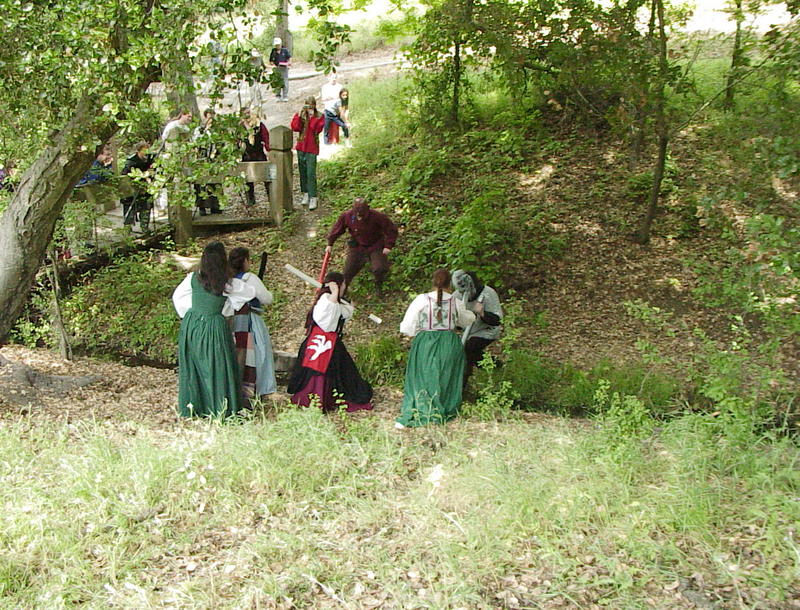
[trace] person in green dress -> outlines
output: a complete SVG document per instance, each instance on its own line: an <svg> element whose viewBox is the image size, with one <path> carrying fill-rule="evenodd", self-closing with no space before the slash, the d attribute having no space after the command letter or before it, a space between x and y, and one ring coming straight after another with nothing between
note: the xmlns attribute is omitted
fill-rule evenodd
<svg viewBox="0 0 800 610"><path fill-rule="evenodd" d="M222 418L237 414L242 406L241 385L232 332L224 316L230 316L256 295L254 289L241 280L231 277L224 246L219 242L211 242L204 248L198 271L190 273L176 289L172 298L177 312L182 319L178 342L179 387L178 406L180 415L186 417L195 416Z"/></svg>
<svg viewBox="0 0 800 610"><path fill-rule="evenodd" d="M450 277L447 269L437 269L433 275L433 291L416 297L409 306L400 325L400 332L413 338L405 375L404 394L400 415L395 424L398 429L423 426L433 423L443 423L457 416L462 399L462 382L465 364L464 350L459 337L454 331L457 326L466 327L474 321L475 315L466 309L463 302L444 290L449 287Z"/></svg>

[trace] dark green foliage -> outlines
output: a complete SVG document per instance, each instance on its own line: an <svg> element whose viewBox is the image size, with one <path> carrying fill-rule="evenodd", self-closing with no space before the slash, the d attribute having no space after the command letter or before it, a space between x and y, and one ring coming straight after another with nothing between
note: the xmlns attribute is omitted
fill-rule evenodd
<svg viewBox="0 0 800 610"><path fill-rule="evenodd" d="M408 350L398 337L392 335L374 338L370 343L356 345L354 351L354 358L363 377L373 385L388 385L402 388L403 384Z"/></svg>
<svg viewBox="0 0 800 610"><path fill-rule="evenodd" d="M547 410L575 414L586 414L592 412L596 392L601 382L607 382L612 393L635 396L655 415L662 415L672 410L681 390L677 380L633 362L616 364L606 360L602 361L587 371L572 366L550 362L534 351L523 349L513 349L508 352L502 365L489 374L483 371L477 373L475 383L478 388L489 381L488 377L492 374L494 383L508 381L517 396L516 405L523 410Z"/></svg>
<svg viewBox="0 0 800 610"><path fill-rule="evenodd" d="M105 353L171 362L175 359L175 349L180 321L168 296L186 274L167 261L162 261L154 254L146 253L119 260L94 275L91 282L77 288L62 302L67 330L72 335L75 348L97 354Z"/></svg>
<svg viewBox="0 0 800 610"><path fill-rule="evenodd" d="M641 201L645 199L649 194L653 187L653 172L651 168L647 170L630 176L627 181L627 187L628 195L632 200ZM661 185L660 192L662 197L668 195L675 190L675 184L674 180L678 174L678 167L672 159L668 159L665 165L665 170L663 179Z"/></svg>

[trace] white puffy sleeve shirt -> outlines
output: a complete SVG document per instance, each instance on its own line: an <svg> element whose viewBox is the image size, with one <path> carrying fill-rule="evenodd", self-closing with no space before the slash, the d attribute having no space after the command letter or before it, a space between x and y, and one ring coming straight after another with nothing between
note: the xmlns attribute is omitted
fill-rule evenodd
<svg viewBox="0 0 800 610"><path fill-rule="evenodd" d="M235 311L256 296L255 289L240 279L233 278L227 284L223 295L227 297L225 304L222 311L222 315L227 316L232 316ZM173 293L172 298L174 306L180 318L183 318L192 306L192 294L191 279L194 273L193 272L188 274L178 286Z"/></svg>
<svg viewBox="0 0 800 610"><path fill-rule="evenodd" d="M353 305L332 301L330 293L324 293L319 299L314 307L312 315L314 321L324 332L332 332L337 329L339 318L342 317L346 320L352 317L354 310Z"/></svg>
<svg viewBox="0 0 800 610"><path fill-rule="evenodd" d="M437 292L433 291L426 294L421 294L416 297L409 306L400 325L400 332L408 336L413 337L421 330L428 327L428 320L429 298L437 299ZM452 321L452 328L458 327L466 327L474 322L475 318L475 314L465 308L463 300L453 297L456 310L456 315ZM442 294L443 299L451 298L450 293L444 292Z"/></svg>
<svg viewBox="0 0 800 610"><path fill-rule="evenodd" d="M265 286L260 278L252 273L248 272L243 275L242 280L245 284L253 288L255 292L255 298L257 298L263 307L270 306L273 301L273 295Z"/></svg>

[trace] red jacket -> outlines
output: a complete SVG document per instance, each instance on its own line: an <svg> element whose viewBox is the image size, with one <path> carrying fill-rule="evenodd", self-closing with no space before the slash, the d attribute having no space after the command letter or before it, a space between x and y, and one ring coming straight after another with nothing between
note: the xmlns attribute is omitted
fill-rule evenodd
<svg viewBox="0 0 800 610"><path fill-rule="evenodd" d="M324 116L310 117L308 126L303 138L299 139L295 147L296 150L319 155L319 134L324 130ZM290 125L292 130L299 133L302 129L300 116L296 113L293 117Z"/></svg>
<svg viewBox="0 0 800 610"><path fill-rule="evenodd" d="M394 247L398 234L398 229L388 216L380 212L370 209L362 220L357 219L355 211L351 209L341 214L332 228L327 238L328 244L332 246L338 237L348 229L352 238L350 245L366 252L371 252Z"/></svg>

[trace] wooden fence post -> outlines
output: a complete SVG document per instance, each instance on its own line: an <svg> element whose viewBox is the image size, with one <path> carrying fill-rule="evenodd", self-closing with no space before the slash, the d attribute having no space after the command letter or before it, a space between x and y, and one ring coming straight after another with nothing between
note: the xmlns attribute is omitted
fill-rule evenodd
<svg viewBox="0 0 800 610"><path fill-rule="evenodd" d="M293 211L293 133L287 126L277 126L270 130L270 161L275 164L277 172L277 178L270 183L270 202L273 219L278 227L282 222L283 212Z"/></svg>

